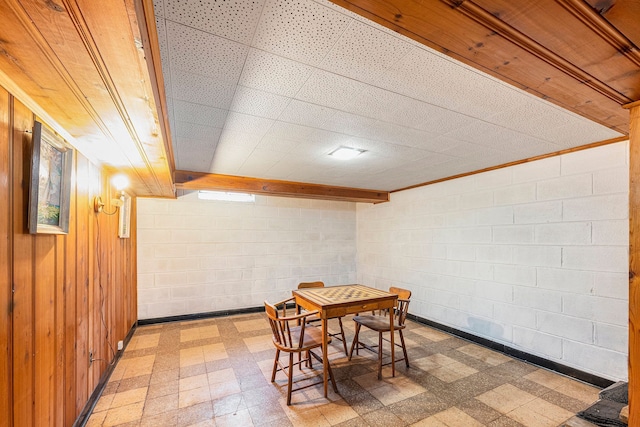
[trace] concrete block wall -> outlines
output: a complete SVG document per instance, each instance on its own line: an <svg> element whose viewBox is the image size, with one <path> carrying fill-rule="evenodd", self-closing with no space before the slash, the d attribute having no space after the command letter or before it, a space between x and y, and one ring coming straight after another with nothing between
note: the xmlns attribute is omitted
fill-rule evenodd
<svg viewBox="0 0 640 427"><path fill-rule="evenodd" d="M198 200L196 192L176 199L138 199L138 300L139 318L144 319L261 306L264 300L277 301L288 297L299 282L321 280L328 285L356 282L356 212L354 203L257 196L254 203L225 202Z"/></svg>
<svg viewBox="0 0 640 427"><path fill-rule="evenodd" d="M628 266L628 142L609 145L541 160L392 194L391 203L357 206L358 282L385 289L393 285L413 290L410 313L612 380L627 379Z"/></svg>

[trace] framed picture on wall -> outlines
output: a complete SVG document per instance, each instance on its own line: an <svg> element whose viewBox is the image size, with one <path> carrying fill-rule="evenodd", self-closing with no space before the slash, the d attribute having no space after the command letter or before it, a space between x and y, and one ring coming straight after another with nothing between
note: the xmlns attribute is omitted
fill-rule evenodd
<svg viewBox="0 0 640 427"><path fill-rule="evenodd" d="M123 204L120 208L119 213L119 227L118 236L121 238L130 238L130 229L131 207L131 197L123 192L123 198L124 196Z"/></svg>
<svg viewBox="0 0 640 427"><path fill-rule="evenodd" d="M72 164L73 158L73 150L66 144L64 140L45 127L42 123L35 121L33 131L29 201L29 210L28 226L30 234L67 234L69 229L69 218Z"/></svg>

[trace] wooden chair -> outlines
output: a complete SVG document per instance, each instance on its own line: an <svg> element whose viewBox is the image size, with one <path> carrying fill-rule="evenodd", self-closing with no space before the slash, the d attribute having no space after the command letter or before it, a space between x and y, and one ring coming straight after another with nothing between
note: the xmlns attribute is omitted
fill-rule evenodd
<svg viewBox="0 0 640 427"><path fill-rule="evenodd" d="M341 318L339 316L338 321L340 329L340 332L333 333L329 331L328 333L329 337L334 337L342 342L345 355L348 355L347 345L342 322ZM298 289L311 288L315 288L324 287L324 283L321 281L317 281L315 282L303 282L298 285ZM317 315L307 320L308 323L320 322L321 320Z"/></svg>
<svg viewBox="0 0 640 427"><path fill-rule="evenodd" d="M287 405L291 405L291 393L308 387L323 383L323 381L315 382L293 389L293 367L297 364L302 372L302 363L312 369L312 357L322 363L322 350L319 356L311 350L318 348L322 349L322 333L318 328L312 327L307 328L307 317L317 315L317 311L308 312L301 314L295 314L295 308L290 310L291 315L287 317L287 303L292 303L295 298L290 298L272 305L268 301L264 301L265 309L273 334L273 341L276 351L271 379L274 383L277 371L282 371L288 376ZM281 351L289 354L287 366L281 363L280 355ZM328 374L335 392L337 392L336 384L329 364ZM294 362L294 354L300 355L298 362ZM308 375L302 379L309 379Z"/></svg>
<svg viewBox="0 0 640 427"><path fill-rule="evenodd" d="M382 352L383 333L390 332L389 310L381 310L381 312L373 313L370 315L358 315L353 318L355 325L355 336L349 354L350 361L355 347L357 355L360 347L378 353L378 379L381 378L383 350ZM396 342L395 345L402 348L403 354L403 358L395 360L396 362L404 360L407 368L409 367L409 363L403 335L403 331L408 310L411 295L411 291L394 287L390 287L389 292L398 295L398 305L394 309L394 331L398 332L400 337L401 345ZM378 332L379 336L378 345L368 345L359 341L359 333L362 325L370 329ZM389 362L383 365L391 363Z"/></svg>

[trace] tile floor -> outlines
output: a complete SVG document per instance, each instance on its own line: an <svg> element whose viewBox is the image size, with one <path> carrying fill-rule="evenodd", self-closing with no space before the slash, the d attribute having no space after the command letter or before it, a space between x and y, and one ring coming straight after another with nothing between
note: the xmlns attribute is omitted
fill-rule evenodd
<svg viewBox="0 0 640 427"><path fill-rule="evenodd" d="M330 391L328 399L322 398L321 385L292 393L293 406L286 406L286 377L280 372L274 384L269 381L275 352L264 312L228 317L139 327L125 350L88 422L88 426L345 426L415 426L426 427L523 426L527 427L560 426L575 414L597 400L599 389L514 359L414 322L409 322L405 334L411 366L408 370L402 362L398 364L396 377L391 377L389 366L383 370L383 380L377 380L375 354L363 350L349 362L342 352L342 344L335 340L330 346L330 357L340 394ZM343 321L348 340L353 336L353 323L346 317ZM362 336L374 342L378 337L363 329Z"/></svg>

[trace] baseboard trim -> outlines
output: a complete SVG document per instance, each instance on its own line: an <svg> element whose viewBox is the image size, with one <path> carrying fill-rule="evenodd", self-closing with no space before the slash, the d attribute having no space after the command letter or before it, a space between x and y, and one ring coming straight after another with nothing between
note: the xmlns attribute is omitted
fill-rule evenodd
<svg viewBox="0 0 640 427"><path fill-rule="evenodd" d="M88 421L93 410L104 390L112 373L116 366L133 335L137 327L137 322L132 325L132 326L123 341L123 349L116 352L113 362L107 366L107 368L100 378L98 383L80 414L74 422L73 427L84 427Z"/></svg>
<svg viewBox="0 0 640 427"><path fill-rule="evenodd" d="M449 326L411 314L407 314L407 318L464 339L484 346L520 360L548 369L598 387L605 388L615 383L614 381L565 365L514 348Z"/></svg>
<svg viewBox="0 0 640 427"><path fill-rule="evenodd" d="M181 315L164 317L145 319L140 319L137 324L140 326L165 323L181 321L186 321L220 317L243 314L247 314L261 312L265 311L264 307L249 307L247 308L218 311Z"/></svg>

